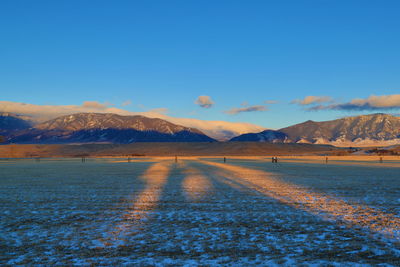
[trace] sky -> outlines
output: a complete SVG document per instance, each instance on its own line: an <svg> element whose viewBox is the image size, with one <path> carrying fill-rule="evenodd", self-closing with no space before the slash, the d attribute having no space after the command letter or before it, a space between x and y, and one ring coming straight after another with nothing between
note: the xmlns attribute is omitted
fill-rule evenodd
<svg viewBox="0 0 400 267"><path fill-rule="evenodd" d="M28 104L54 106L70 106L97 105L134 112L156 112L173 117L253 123L267 128L277 129L308 120L322 121L348 116L381 112L396 114L400 112L400 1L331 1L325 0L283 1L205 1L100 1L81 1L1 0L0 5L0 100L10 105Z"/></svg>

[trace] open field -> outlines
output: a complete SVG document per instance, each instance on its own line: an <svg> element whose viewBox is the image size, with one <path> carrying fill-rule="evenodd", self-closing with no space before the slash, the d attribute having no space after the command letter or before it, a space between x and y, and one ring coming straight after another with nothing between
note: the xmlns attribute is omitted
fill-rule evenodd
<svg viewBox="0 0 400 267"><path fill-rule="evenodd" d="M352 266L356 264L396 266L400 265L400 157L386 158L381 164L376 157L329 157L328 165L324 161L325 157L309 156L305 157L280 157L277 164L270 163L270 157L228 157L226 163L219 157L179 157L176 163L174 157L134 158L129 162L124 158L87 159L84 164L78 159L42 159L38 162L32 159L0 160L0 265L54 264L107 265L131 264L142 265L280 265L306 264Z"/></svg>

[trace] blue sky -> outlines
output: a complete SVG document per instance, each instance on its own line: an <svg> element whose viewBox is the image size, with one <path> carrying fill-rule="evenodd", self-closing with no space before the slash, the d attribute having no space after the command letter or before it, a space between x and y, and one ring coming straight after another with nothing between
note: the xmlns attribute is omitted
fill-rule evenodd
<svg viewBox="0 0 400 267"><path fill-rule="evenodd" d="M398 113L400 105L395 99L392 105L375 105L370 96L387 96L381 102L400 92L400 1L329 1L325 0L305 1L37 1L2 0L0 4L0 100L45 105L80 105L85 101L96 101L131 111L146 111L158 108L167 108L169 116L194 118L207 120L244 121L272 128L279 128L310 119L325 120L351 115L366 114L380 111ZM316 111L306 111L310 106L291 103L294 99L303 99L307 96L329 96L331 101L318 103L326 106ZM204 109L193 102L201 95L209 96L215 104ZM228 110L261 105L268 110L228 114ZM363 99L362 108L340 108L358 98ZM276 101L276 104L265 104L265 101ZM129 100L131 105L120 106Z"/></svg>

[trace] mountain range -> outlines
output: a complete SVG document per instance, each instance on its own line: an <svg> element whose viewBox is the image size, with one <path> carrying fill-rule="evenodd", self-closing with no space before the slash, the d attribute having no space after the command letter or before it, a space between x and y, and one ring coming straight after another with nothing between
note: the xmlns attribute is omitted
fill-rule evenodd
<svg viewBox="0 0 400 267"><path fill-rule="evenodd" d="M108 113L80 113L63 116L41 123L34 123L27 117L9 113L0 113L0 135L4 136L7 143L44 144L90 143L110 143L123 144L139 142L214 142L215 140L196 128L181 126L162 119L148 117L137 115L125 116ZM308 121L277 130L265 130L261 132L243 134L230 139L231 142L245 141L250 142L290 143L328 144L338 146L378 146L400 144L400 118L391 115L378 113L378 114L365 115L320 122Z"/></svg>
<svg viewBox="0 0 400 267"><path fill-rule="evenodd" d="M275 131L267 130L257 133L245 134L232 138L231 141L253 141L279 143L299 143L322 144L328 144L338 146L358 146L391 145L400 144L400 118L388 114L376 113L378 114L364 115L351 117L347 117L335 120L319 122L311 121L311 120Z"/></svg>

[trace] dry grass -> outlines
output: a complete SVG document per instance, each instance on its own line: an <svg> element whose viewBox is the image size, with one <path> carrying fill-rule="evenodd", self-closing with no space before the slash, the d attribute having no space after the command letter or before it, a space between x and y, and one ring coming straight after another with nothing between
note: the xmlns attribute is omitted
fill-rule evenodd
<svg viewBox="0 0 400 267"><path fill-rule="evenodd" d="M193 142L189 143L154 143L150 142L148 143L116 144L94 144L72 145L0 145L0 157L9 158L44 157L80 157L85 154L88 157L121 157L150 156L213 156L242 156L255 155L259 156L268 155L313 155L331 153L344 150L330 146L303 144L277 144L249 142L215 142L209 143L205 142L197 143Z"/></svg>

